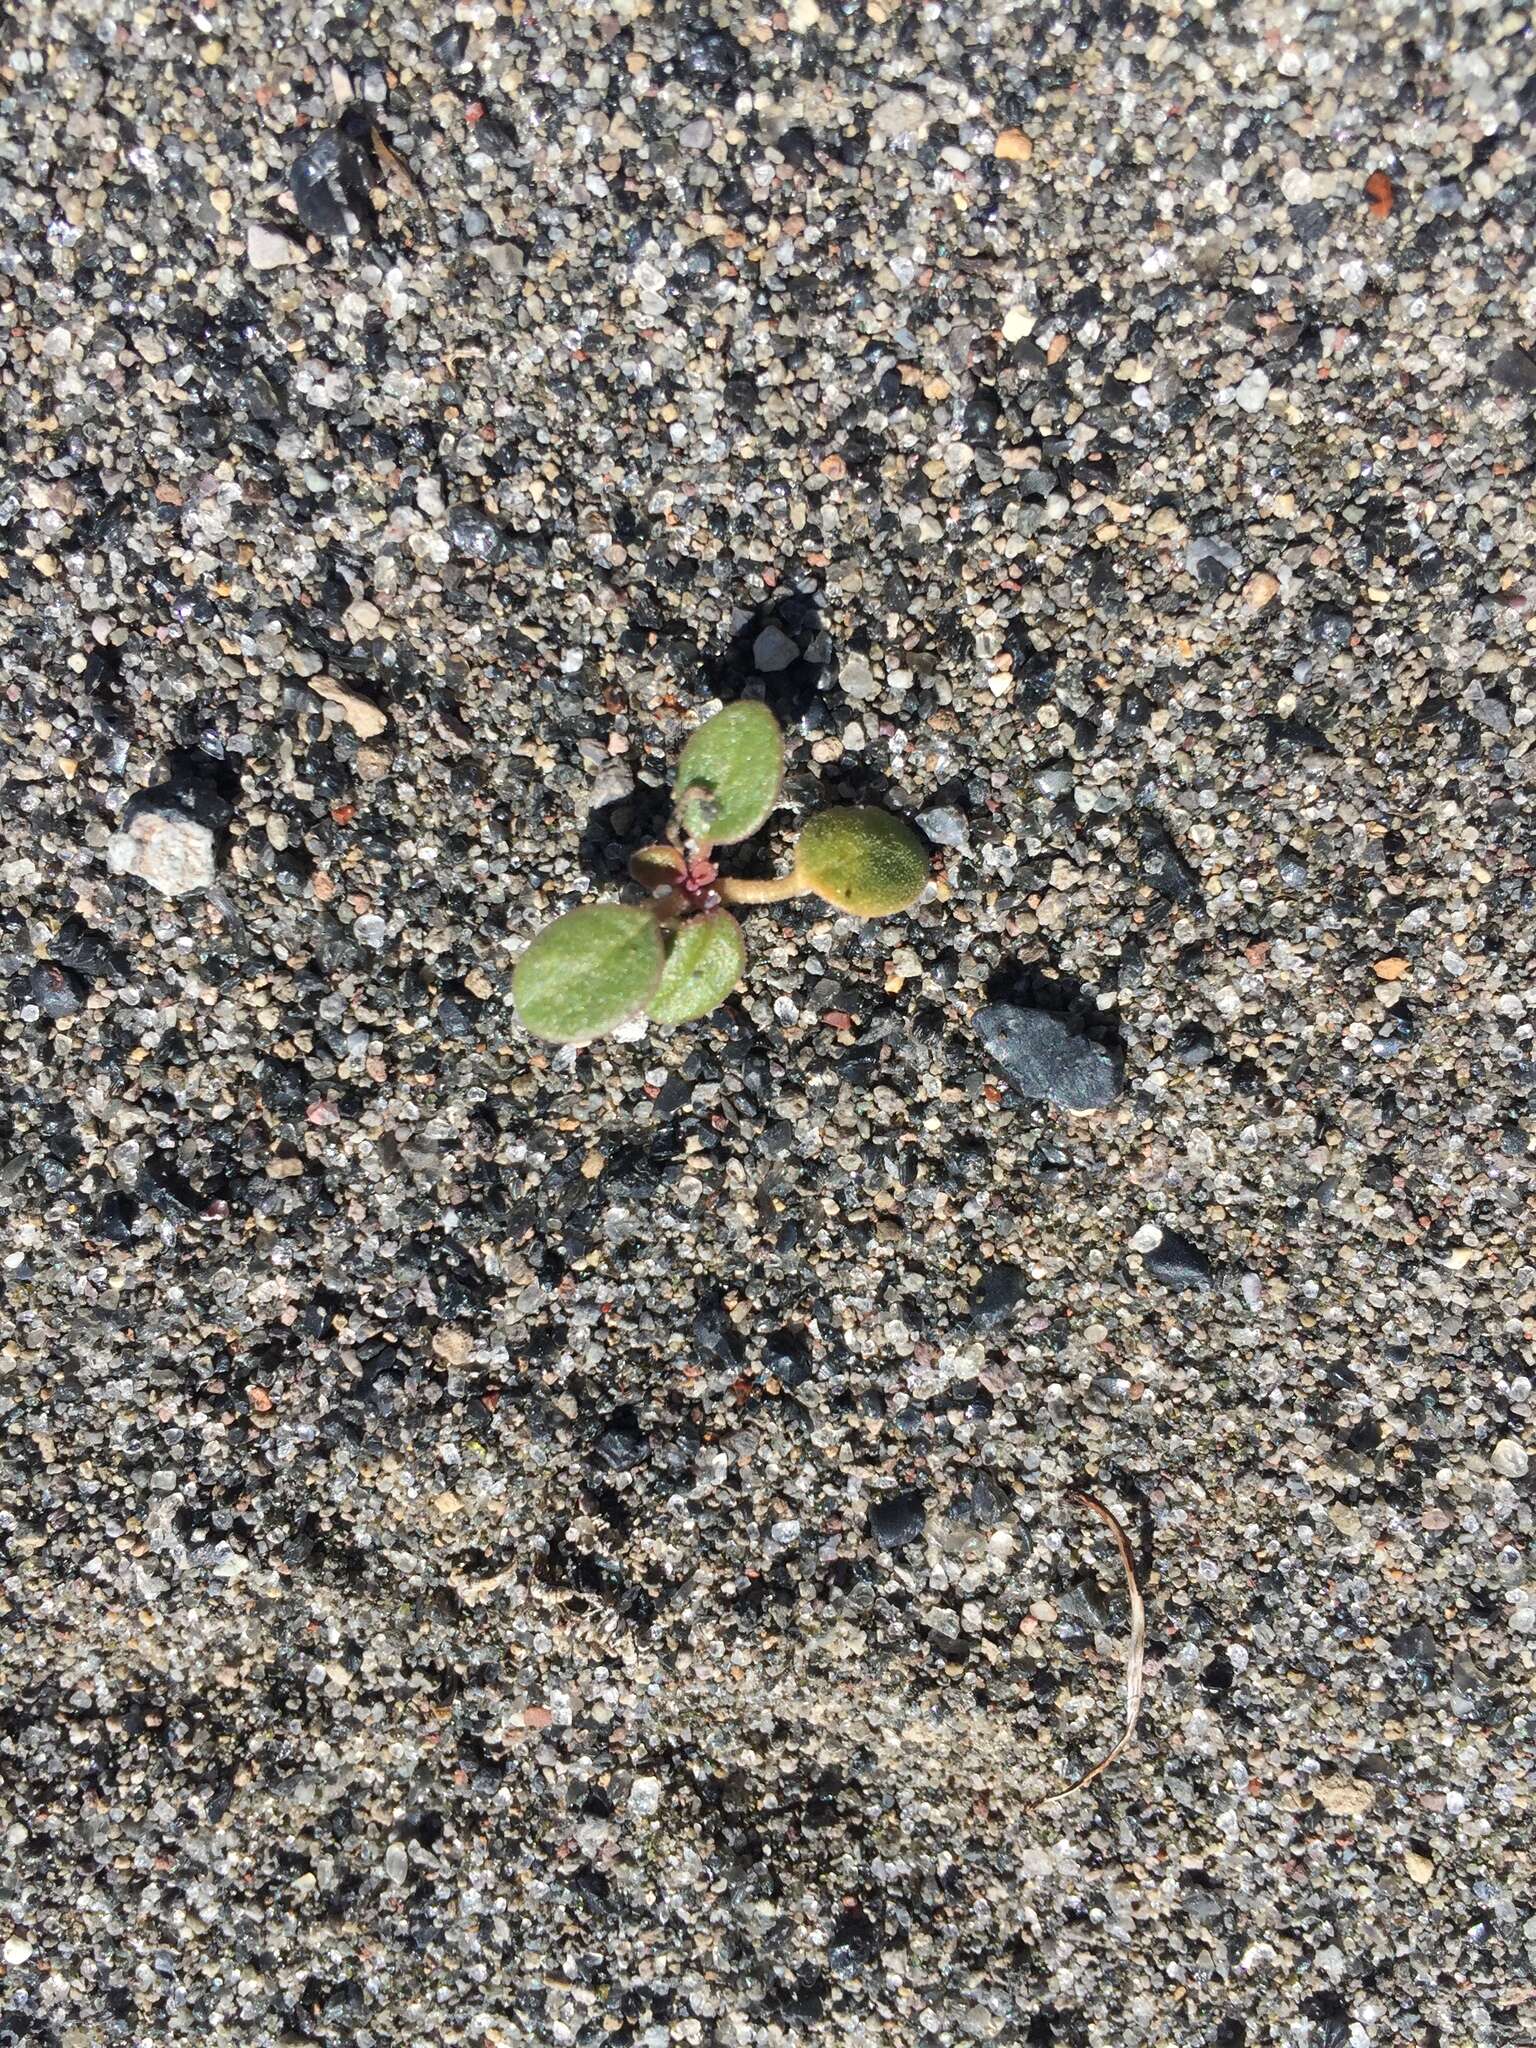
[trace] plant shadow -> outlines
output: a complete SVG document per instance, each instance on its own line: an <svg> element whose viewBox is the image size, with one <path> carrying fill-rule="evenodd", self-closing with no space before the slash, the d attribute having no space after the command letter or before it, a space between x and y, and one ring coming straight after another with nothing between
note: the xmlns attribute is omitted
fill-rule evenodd
<svg viewBox="0 0 1536 2048"><path fill-rule="evenodd" d="M628 860L637 849L664 839L671 817L671 795L665 788L639 784L627 795L590 812L581 834L576 857L582 872L595 887L610 888L629 881Z"/></svg>

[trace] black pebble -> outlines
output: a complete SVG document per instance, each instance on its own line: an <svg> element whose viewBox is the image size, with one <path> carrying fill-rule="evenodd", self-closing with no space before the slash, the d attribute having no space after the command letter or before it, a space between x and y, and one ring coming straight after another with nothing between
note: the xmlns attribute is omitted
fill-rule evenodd
<svg viewBox="0 0 1536 2048"><path fill-rule="evenodd" d="M124 1245L132 1241L139 1208L137 1201L126 1192L118 1191L105 1196L96 1214L93 1236L113 1244Z"/></svg>
<svg viewBox="0 0 1536 2048"><path fill-rule="evenodd" d="M1209 1062L1217 1050L1217 1040L1206 1026L1196 1023L1182 1025L1175 1035L1172 1048L1175 1059L1184 1067L1199 1068Z"/></svg>
<svg viewBox="0 0 1536 2048"><path fill-rule="evenodd" d="M1427 1625L1419 1624L1398 1636L1392 1644L1393 1656L1423 1671L1432 1671L1438 1662L1439 1654L1435 1638Z"/></svg>
<svg viewBox="0 0 1536 2048"><path fill-rule="evenodd" d="M925 1529L926 1509L923 1495L910 1491L891 1496L873 1505L869 1513L869 1527L874 1539L882 1549L893 1550L904 1548L920 1540Z"/></svg>
<svg viewBox="0 0 1536 2048"><path fill-rule="evenodd" d="M347 236L355 230L357 222L336 189L342 167L342 143L334 133L326 133L292 165L289 183L299 215L306 228L318 235L331 238Z"/></svg>
<svg viewBox="0 0 1536 2048"><path fill-rule="evenodd" d="M455 69L464 62L467 51L470 31L466 23L456 22L442 30L432 39L431 48L435 60L446 69Z"/></svg>
<svg viewBox="0 0 1536 2048"><path fill-rule="evenodd" d="M840 1912L831 1930L828 1944L827 1957L829 1968L840 1977L852 1977L876 1958L879 1948L879 1930L859 1906L853 1906Z"/></svg>
<svg viewBox="0 0 1536 2048"><path fill-rule="evenodd" d="M1145 1268L1150 1277L1174 1291L1199 1290L1210 1286L1213 1269L1205 1254L1185 1237L1175 1231L1165 1230L1160 1244L1145 1255Z"/></svg>
<svg viewBox="0 0 1536 2048"><path fill-rule="evenodd" d="M762 1365L765 1374L774 1378L786 1389L794 1389L804 1384L812 1377L813 1367L809 1344L802 1332L787 1328L773 1332L765 1342Z"/></svg>
<svg viewBox="0 0 1536 2048"><path fill-rule="evenodd" d="M1314 642L1325 648L1336 651L1347 646L1353 631L1353 621L1349 614L1333 609L1321 608L1310 614L1309 627Z"/></svg>
<svg viewBox="0 0 1536 2048"><path fill-rule="evenodd" d="M1489 365L1489 375L1495 383L1505 390L1521 395L1536 395L1536 355L1520 344L1515 344L1501 352Z"/></svg>
<svg viewBox="0 0 1536 2048"><path fill-rule="evenodd" d="M1025 1270L1017 1264L1005 1262L993 1266L985 1272L972 1311L972 1322L977 1328L985 1330L996 1329L1009 1321L1028 1296L1028 1279Z"/></svg>
<svg viewBox="0 0 1536 2048"><path fill-rule="evenodd" d="M970 444L984 447L996 444L1002 407L995 388L983 385L979 387L965 407L963 421L963 437Z"/></svg>
<svg viewBox="0 0 1536 2048"><path fill-rule="evenodd" d="M1183 858L1166 832L1159 827L1149 827L1142 834L1140 844L1140 871L1142 879L1153 889L1170 900L1183 904L1193 904L1204 900L1198 876Z"/></svg>
<svg viewBox="0 0 1536 2048"><path fill-rule="evenodd" d="M56 1021L74 1016L83 1008L89 986L82 977L54 961L43 961L34 966L29 977L28 992L30 1000L38 1005L45 1016Z"/></svg>
<svg viewBox="0 0 1536 2048"><path fill-rule="evenodd" d="M608 1419L606 1427L595 1443L594 1451L612 1470L627 1471L640 1463L646 1457L647 1441L633 1409L625 1407L615 1410Z"/></svg>

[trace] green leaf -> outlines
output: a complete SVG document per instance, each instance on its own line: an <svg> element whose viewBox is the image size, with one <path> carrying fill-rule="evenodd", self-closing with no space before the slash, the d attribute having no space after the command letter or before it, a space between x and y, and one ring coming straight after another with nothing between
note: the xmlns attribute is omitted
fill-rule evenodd
<svg viewBox="0 0 1536 2048"><path fill-rule="evenodd" d="M665 1024L682 1024L696 1019L723 1002L740 981L745 965L745 947L739 924L727 911L720 910L690 919L678 927L670 949L660 985L649 1004L648 1015Z"/></svg>
<svg viewBox="0 0 1536 2048"><path fill-rule="evenodd" d="M880 807L835 807L813 816L802 832L795 853L795 872L800 881L835 907L862 917L879 917L910 908L930 879L930 856L911 827Z"/></svg>
<svg viewBox="0 0 1536 2048"><path fill-rule="evenodd" d="M666 958L655 918L648 910L612 904L600 904L572 911L537 933L517 964L512 981L513 1004L524 1027L535 1036L560 1042L583 1042L610 1030L642 1010L657 990Z"/></svg>
<svg viewBox="0 0 1536 2048"><path fill-rule="evenodd" d="M655 844L639 849L629 858L628 867L631 878L652 894L658 889L673 887L682 877L685 867L684 857L679 850L669 845Z"/></svg>
<svg viewBox="0 0 1536 2048"><path fill-rule="evenodd" d="M684 745L675 779L678 818L685 832L703 845L729 843L746 837L763 825L778 796L783 770L783 736L775 716L761 703L743 701L730 705L707 721Z"/></svg>

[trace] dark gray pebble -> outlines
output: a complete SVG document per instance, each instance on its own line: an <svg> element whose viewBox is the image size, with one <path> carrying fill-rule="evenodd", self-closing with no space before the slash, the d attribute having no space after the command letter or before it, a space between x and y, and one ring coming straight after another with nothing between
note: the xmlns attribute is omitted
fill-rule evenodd
<svg viewBox="0 0 1536 2048"><path fill-rule="evenodd" d="M1202 1290L1210 1285L1213 1275L1211 1263L1203 1252L1180 1233L1165 1229L1159 1244L1144 1255L1146 1273L1162 1285L1174 1291Z"/></svg>
<svg viewBox="0 0 1536 2048"><path fill-rule="evenodd" d="M480 508L472 506L458 506L449 514L447 530L449 542L455 551L492 567L499 565L507 558L508 544L504 530Z"/></svg>
<svg viewBox="0 0 1536 2048"><path fill-rule="evenodd" d="M876 1542L882 1549L893 1550L904 1548L920 1540L924 1532L926 1520L926 1505L923 1495L914 1491L906 1491L888 1497L872 1505L869 1512L869 1528Z"/></svg>
<svg viewBox="0 0 1536 2048"><path fill-rule="evenodd" d="M44 961L34 965L29 978L28 991L30 1000L38 1006L46 1017L56 1021L74 1016L83 1008L89 989L83 977L54 961Z"/></svg>
<svg viewBox="0 0 1536 2048"><path fill-rule="evenodd" d="M993 1330L1007 1324L1028 1297L1029 1285L1026 1270L1017 1264L1005 1262L990 1267L984 1275L972 1310L971 1321L980 1330Z"/></svg>
<svg viewBox="0 0 1536 2048"><path fill-rule="evenodd" d="M973 1024L988 1056L1020 1095L1081 1113L1106 1108L1116 1100L1123 1088L1123 1057L1117 1049L1090 1038L1057 1013L996 1003L977 1012Z"/></svg>

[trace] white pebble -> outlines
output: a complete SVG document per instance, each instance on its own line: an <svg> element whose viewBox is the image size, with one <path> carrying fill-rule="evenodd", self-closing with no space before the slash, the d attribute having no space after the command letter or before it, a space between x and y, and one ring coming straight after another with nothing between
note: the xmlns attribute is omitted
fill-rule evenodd
<svg viewBox="0 0 1536 2048"><path fill-rule="evenodd" d="M1503 1477L1513 1480L1521 1479L1527 1476L1530 1464L1529 1455L1523 1444L1513 1438L1505 1438L1496 1445L1491 1455L1491 1463L1495 1471Z"/></svg>
<svg viewBox="0 0 1536 2048"><path fill-rule="evenodd" d="M660 1806L662 1788L660 1780L650 1776L640 1776L635 1779L631 1788L628 1804L630 1812L641 1818L649 1818L656 1813Z"/></svg>
<svg viewBox="0 0 1536 2048"><path fill-rule="evenodd" d="M260 272L307 263L308 251L286 234L257 223L250 223L247 233L247 257L252 268Z"/></svg>
<svg viewBox="0 0 1536 2048"><path fill-rule="evenodd" d="M1237 386L1234 394L1237 405L1248 414L1256 414L1264 408L1269 394L1270 384L1267 375L1261 370L1255 369L1247 374Z"/></svg>
<svg viewBox="0 0 1536 2048"><path fill-rule="evenodd" d="M170 898L212 887L215 879L214 833L192 819L161 812L143 812L110 838L106 851L108 868L115 874L132 874Z"/></svg>

